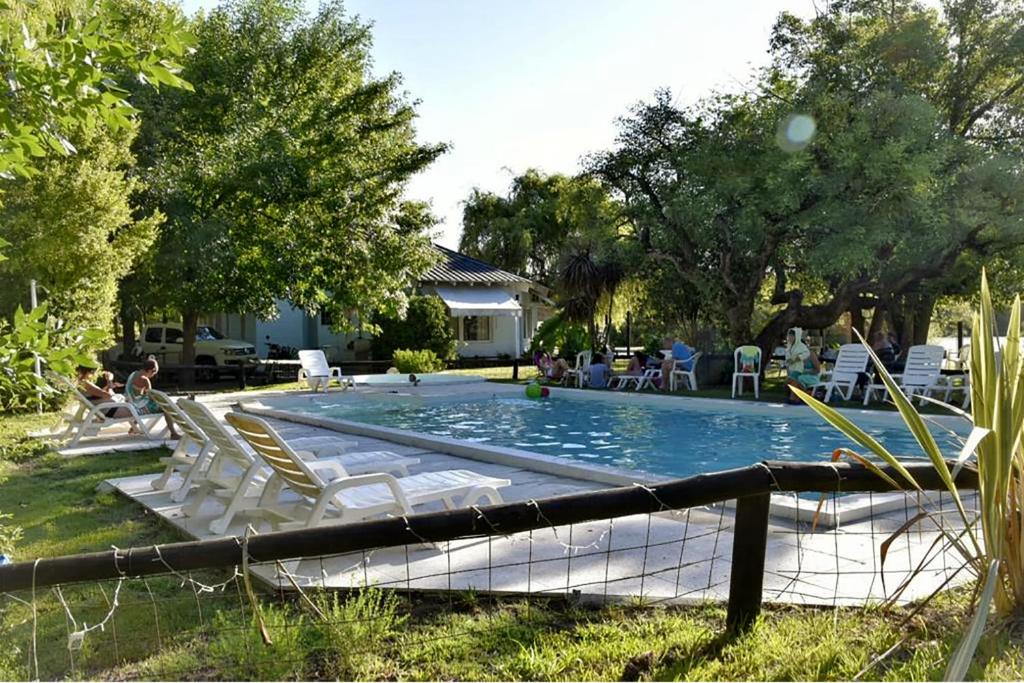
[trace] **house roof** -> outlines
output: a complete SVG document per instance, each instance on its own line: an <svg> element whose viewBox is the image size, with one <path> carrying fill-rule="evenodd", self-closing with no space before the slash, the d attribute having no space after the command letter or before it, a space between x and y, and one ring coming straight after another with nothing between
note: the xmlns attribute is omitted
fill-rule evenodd
<svg viewBox="0 0 1024 683"><path fill-rule="evenodd" d="M420 278L420 284L503 285L524 284L538 288L537 284L528 279L501 269L495 266L444 247L434 243L434 248L441 254L441 260Z"/></svg>

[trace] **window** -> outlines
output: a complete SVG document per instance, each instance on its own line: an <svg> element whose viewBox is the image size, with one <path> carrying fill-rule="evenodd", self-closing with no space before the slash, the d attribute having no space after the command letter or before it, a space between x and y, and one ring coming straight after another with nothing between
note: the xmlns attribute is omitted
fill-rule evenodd
<svg viewBox="0 0 1024 683"><path fill-rule="evenodd" d="M487 342L491 341L491 318L484 316L467 316L463 318L463 341Z"/></svg>
<svg viewBox="0 0 1024 683"><path fill-rule="evenodd" d="M159 343L162 341L163 327L148 327L145 336L145 341L151 343Z"/></svg>
<svg viewBox="0 0 1024 683"><path fill-rule="evenodd" d="M320 311L320 325L330 327L333 323L333 318L330 312L326 311Z"/></svg>
<svg viewBox="0 0 1024 683"><path fill-rule="evenodd" d="M178 329L171 328L167 328L166 333L166 343L171 344L178 344L182 343L183 338L183 334L182 330Z"/></svg>
<svg viewBox="0 0 1024 683"><path fill-rule="evenodd" d="M196 339L199 341L214 341L224 339L224 336L212 327L210 326L197 326Z"/></svg>

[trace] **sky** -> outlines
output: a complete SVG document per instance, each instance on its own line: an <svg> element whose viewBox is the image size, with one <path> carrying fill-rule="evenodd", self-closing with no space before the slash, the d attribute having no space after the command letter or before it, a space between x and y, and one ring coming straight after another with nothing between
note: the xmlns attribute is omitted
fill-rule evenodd
<svg viewBox="0 0 1024 683"><path fill-rule="evenodd" d="M407 97L418 102L417 135L422 142L449 142L451 150L408 184L408 198L428 201L440 221L436 241L455 249L461 233L462 204L474 187L505 195L514 176L532 167L548 172L576 173L584 156L612 146L616 132L615 120L637 102L650 99L657 88L670 88L680 105L690 104L716 90L737 91L751 83L753 70L766 63L771 25L782 10L810 17L815 9L811 0L367 0L347 0L348 12L372 23L374 73L400 72ZM182 0L187 12L214 7L218 0ZM304 0L313 12L318 0Z"/></svg>

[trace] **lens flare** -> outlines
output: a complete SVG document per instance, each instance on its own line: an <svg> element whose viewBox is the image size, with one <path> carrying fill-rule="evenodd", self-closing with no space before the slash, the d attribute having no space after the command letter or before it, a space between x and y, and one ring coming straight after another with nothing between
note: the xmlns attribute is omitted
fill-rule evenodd
<svg viewBox="0 0 1024 683"><path fill-rule="evenodd" d="M792 114L782 121L777 132L777 142L784 151L793 152L801 150L809 144L813 138L816 131L816 122L811 116L804 114Z"/></svg>

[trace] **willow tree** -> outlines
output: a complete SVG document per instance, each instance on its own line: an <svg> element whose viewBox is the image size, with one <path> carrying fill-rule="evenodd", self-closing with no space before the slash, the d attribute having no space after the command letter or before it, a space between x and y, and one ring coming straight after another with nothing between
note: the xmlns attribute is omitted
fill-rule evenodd
<svg viewBox="0 0 1024 683"><path fill-rule="evenodd" d="M195 93L161 93L140 98L145 122L138 151L148 185L143 201L168 216L153 255L131 289L151 304L169 304L182 313L184 330L183 363L191 362L197 318L203 312L248 312L271 317L277 299L284 298L309 312L326 312L342 327L355 318L369 322L373 313L402 314L408 287L433 261L427 230L433 222L424 207L401 200L406 181L444 152L444 146L419 144L415 139L413 106L399 94L400 76L373 77L369 62L371 39L368 27L345 15L340 2L325 3L315 15L304 14L300 3L289 0L234 0L195 20L196 50L184 60L183 76L193 84Z"/></svg>

